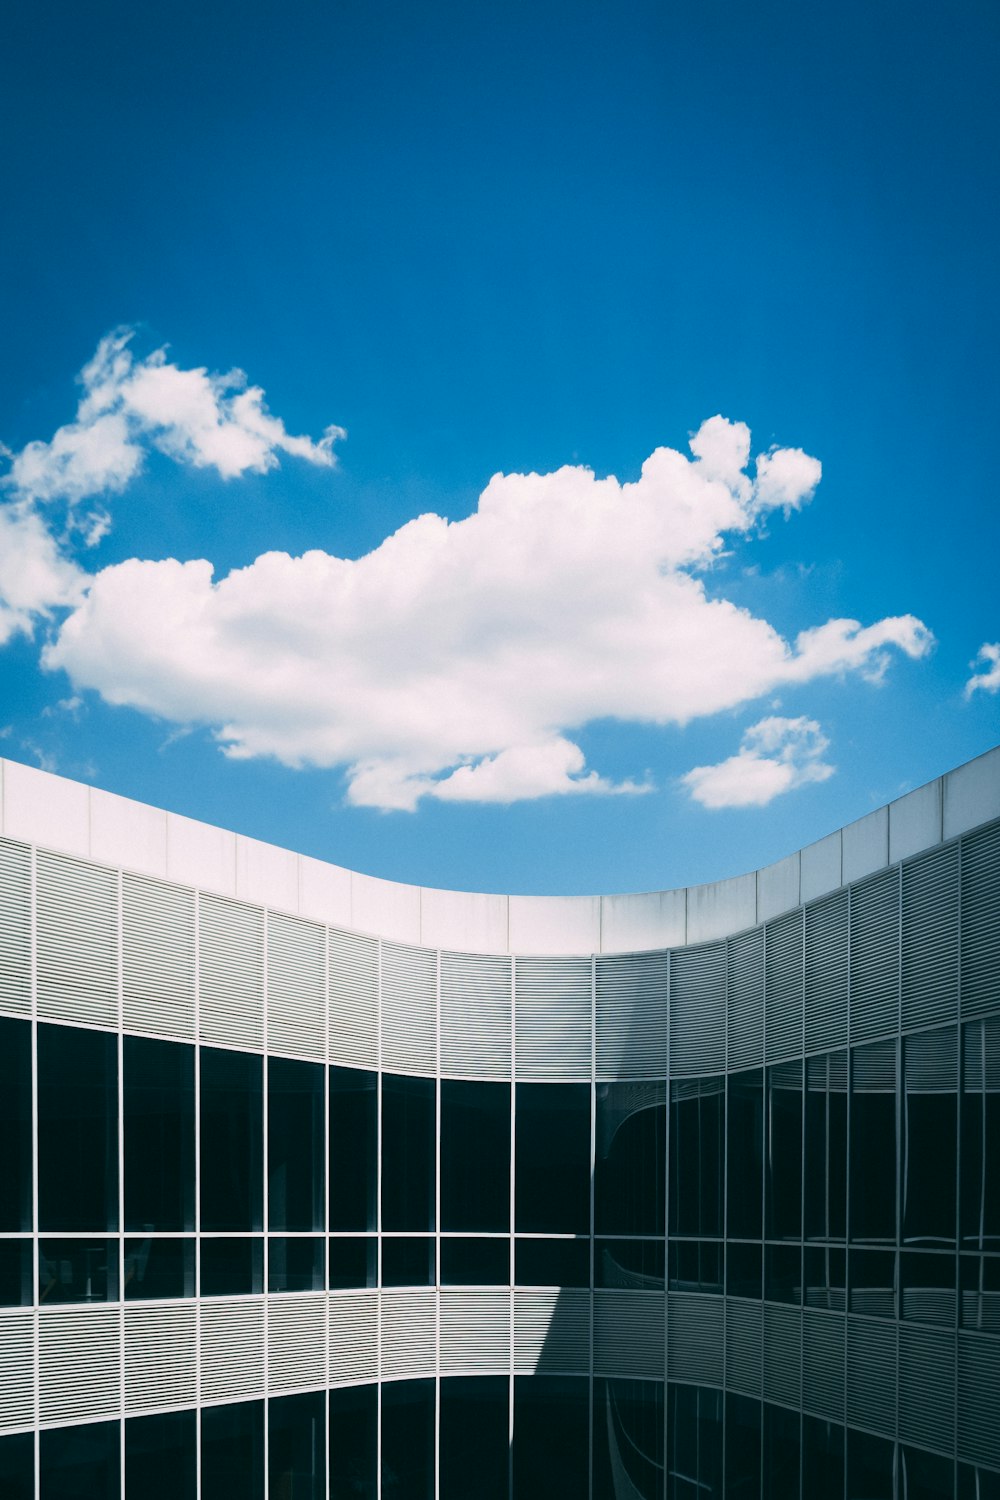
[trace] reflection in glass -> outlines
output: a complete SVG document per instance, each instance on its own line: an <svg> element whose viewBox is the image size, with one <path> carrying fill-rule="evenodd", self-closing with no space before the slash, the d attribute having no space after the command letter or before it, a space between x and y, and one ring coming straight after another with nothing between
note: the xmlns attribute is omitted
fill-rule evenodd
<svg viewBox="0 0 1000 1500"><path fill-rule="evenodd" d="M509 1084L444 1080L441 1084L441 1213L443 1230L502 1232L509 1230L510 1214L511 1093Z"/></svg>
<svg viewBox="0 0 1000 1500"><path fill-rule="evenodd" d="M595 1242L595 1284L599 1287L642 1290L662 1290L664 1282L664 1241L647 1239L610 1240L600 1239Z"/></svg>
<svg viewBox="0 0 1000 1500"><path fill-rule="evenodd" d="M847 1500L893 1500L895 1491L894 1478L894 1444L890 1441L848 1427L847 1434Z"/></svg>
<svg viewBox="0 0 1000 1500"><path fill-rule="evenodd" d="M336 1236L329 1239L329 1285L332 1290L345 1289L361 1289L377 1286L377 1241L375 1237L346 1237Z"/></svg>
<svg viewBox="0 0 1000 1500"><path fill-rule="evenodd" d="M803 1448L802 1481L803 1494L806 1500L843 1500L844 1486L844 1429L842 1425L806 1415L802 1420L802 1444Z"/></svg>
<svg viewBox="0 0 1000 1500"><path fill-rule="evenodd" d="M41 1430L39 1442L39 1462L40 1494L43 1500L120 1500L120 1430L118 1420Z"/></svg>
<svg viewBox="0 0 1000 1500"><path fill-rule="evenodd" d="M663 1493L664 1455L664 1411L662 1383L651 1381L597 1379L594 1385L593 1439L594 1443L593 1500L617 1500L625 1492L634 1500L661 1500Z"/></svg>
<svg viewBox="0 0 1000 1500"><path fill-rule="evenodd" d="M765 1296L767 1300L799 1305L802 1300L802 1293L800 1249L799 1245L767 1244L765 1248Z"/></svg>
<svg viewBox="0 0 1000 1500"><path fill-rule="evenodd" d="M800 1463L800 1418L799 1413L765 1402L762 1409L763 1493L765 1500L796 1500L799 1495Z"/></svg>
<svg viewBox="0 0 1000 1500"><path fill-rule="evenodd" d="M382 1239L382 1285L387 1286L429 1286L435 1283L435 1239L430 1236L394 1236Z"/></svg>
<svg viewBox="0 0 1000 1500"><path fill-rule="evenodd" d="M960 1257L961 1322L964 1328L1000 1334L1000 1255L972 1255L965 1254Z"/></svg>
<svg viewBox="0 0 1000 1500"><path fill-rule="evenodd" d="M272 1293L318 1291L324 1286L324 1239L316 1236L270 1236L268 1242L268 1291Z"/></svg>
<svg viewBox="0 0 1000 1500"><path fill-rule="evenodd" d="M272 1500L325 1500L326 1401L324 1392L318 1391L270 1399L268 1403L268 1493Z"/></svg>
<svg viewBox="0 0 1000 1500"><path fill-rule="evenodd" d="M896 1242L896 1042L890 1041L854 1049L852 1059L850 1146L850 1232L852 1241Z"/></svg>
<svg viewBox="0 0 1000 1500"><path fill-rule="evenodd" d="M670 1087L670 1235L715 1236L722 1234L723 1166L725 1080L720 1078L675 1080Z"/></svg>
<svg viewBox="0 0 1000 1500"><path fill-rule="evenodd" d="M200 1051L201 1085L201 1229L243 1231L263 1228L263 1164L262 1057L204 1047Z"/></svg>
<svg viewBox="0 0 1000 1500"><path fill-rule="evenodd" d="M842 1051L806 1059L804 1197L804 1233L810 1239L844 1239L846 1231L847 1161L847 1052Z"/></svg>
<svg viewBox="0 0 1000 1500"><path fill-rule="evenodd" d="M667 1428L667 1500L721 1495L722 1474L722 1393L715 1390L670 1383L667 1392L668 1415ZM733 1455L737 1474L743 1453L738 1452Z"/></svg>
<svg viewBox="0 0 1000 1500"><path fill-rule="evenodd" d="M766 1181L766 1236L773 1239L800 1240L802 1231L802 1063L787 1062L768 1069L767 1168Z"/></svg>
<svg viewBox="0 0 1000 1500"><path fill-rule="evenodd" d="M668 1261L669 1291L691 1291L722 1294L724 1288L723 1274L724 1256L724 1244L720 1241L670 1240L668 1244Z"/></svg>
<svg viewBox="0 0 1000 1500"><path fill-rule="evenodd" d="M515 1277L517 1285L528 1286L577 1288L590 1286L590 1245L587 1240L518 1238L515 1243Z"/></svg>
<svg viewBox="0 0 1000 1500"><path fill-rule="evenodd" d="M760 1500L761 1441L761 1403L755 1399L727 1392L725 1399L725 1413L726 1417L725 1438L726 1495L745 1500ZM685 1493L695 1500L694 1491Z"/></svg>
<svg viewBox="0 0 1000 1500"><path fill-rule="evenodd" d="M961 1231L963 1248L1000 1251L1000 1021L999 1017L983 1022L971 1022L963 1028L964 1057L961 1135Z"/></svg>
<svg viewBox="0 0 1000 1500"><path fill-rule="evenodd" d="M664 1235L666 1115L666 1084L651 1082L628 1083L599 1083L596 1088L595 1109L596 1158L594 1188L596 1233L604 1234Z"/></svg>
<svg viewBox="0 0 1000 1500"><path fill-rule="evenodd" d="M846 1266L846 1252L843 1247L817 1246L809 1245L804 1250L805 1300L807 1306L844 1312L845 1306Z"/></svg>
<svg viewBox="0 0 1000 1500"><path fill-rule="evenodd" d="M32 1271L32 1240L0 1239L0 1306L30 1306L33 1300Z"/></svg>
<svg viewBox="0 0 1000 1500"><path fill-rule="evenodd" d="M111 1239L41 1239L39 1243L39 1300L41 1305L72 1302L83 1303L115 1301L118 1295L118 1241Z"/></svg>
<svg viewBox="0 0 1000 1500"><path fill-rule="evenodd" d="M590 1086L586 1084L557 1084L517 1083L516 1088L515 1137L515 1223L518 1231L549 1233L589 1233L590 1226Z"/></svg>
<svg viewBox="0 0 1000 1500"><path fill-rule="evenodd" d="M441 1285L499 1285L506 1286L510 1284L510 1241L506 1238L447 1237L441 1239Z"/></svg>
<svg viewBox="0 0 1000 1500"><path fill-rule="evenodd" d="M200 1242L200 1292L201 1296L260 1294L263 1290L263 1240L258 1237L227 1237L223 1238L202 1238Z"/></svg>
<svg viewBox="0 0 1000 1500"><path fill-rule="evenodd" d="M404 1500L432 1500L434 1492L435 1414L435 1381L430 1379L386 1383L381 1389L381 1493L385 1500L397 1495Z"/></svg>
<svg viewBox="0 0 1000 1500"><path fill-rule="evenodd" d="M901 1301L900 1314L906 1320L933 1323L954 1328L956 1309L955 1273L956 1267L954 1253L904 1252L900 1256Z"/></svg>
<svg viewBox="0 0 1000 1500"><path fill-rule="evenodd" d="M852 1249L849 1254L849 1287L850 1311L874 1316L890 1318L895 1316L895 1292L896 1254L892 1250Z"/></svg>
<svg viewBox="0 0 1000 1500"><path fill-rule="evenodd" d="M538 1496L585 1496L588 1490L589 1456L589 1381L584 1377L515 1376L514 1386L513 1500L538 1500Z"/></svg>
<svg viewBox="0 0 1000 1500"><path fill-rule="evenodd" d="M957 1036L953 1027L903 1038L903 1172L902 1237L905 1244L926 1245L954 1245L956 1206L956 1158L958 1123L957 1095L958 1075Z"/></svg>
<svg viewBox="0 0 1000 1500"><path fill-rule="evenodd" d="M126 1300L188 1297L195 1295L195 1241L191 1239L126 1239L124 1249L124 1293Z"/></svg>
<svg viewBox="0 0 1000 1500"><path fill-rule="evenodd" d="M30 1432L0 1436L0 1493L8 1500L35 1500L34 1435Z"/></svg>
<svg viewBox="0 0 1000 1500"><path fill-rule="evenodd" d="M118 1226L117 1037L98 1031L42 1024L38 1025L38 1101L39 1221L41 1230L115 1232Z"/></svg>
<svg viewBox="0 0 1000 1500"><path fill-rule="evenodd" d="M726 1248L727 1293L732 1296L760 1299L762 1295L762 1261L761 1244L755 1243L728 1242Z"/></svg>

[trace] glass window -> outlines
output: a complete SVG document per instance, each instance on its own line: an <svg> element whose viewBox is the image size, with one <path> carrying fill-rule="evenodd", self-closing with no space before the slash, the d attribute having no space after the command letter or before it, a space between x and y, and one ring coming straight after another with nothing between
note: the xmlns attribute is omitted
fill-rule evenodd
<svg viewBox="0 0 1000 1500"><path fill-rule="evenodd" d="M201 1229L241 1231L261 1229L263 1213L262 1058L255 1055L202 1047L200 1056L201 1074Z"/></svg>
<svg viewBox="0 0 1000 1500"><path fill-rule="evenodd" d="M612 1240L600 1239L595 1242L595 1283L598 1287L643 1290L662 1290L664 1282L665 1241L661 1240L643 1239Z"/></svg>
<svg viewBox="0 0 1000 1500"><path fill-rule="evenodd" d="M840 1311L845 1310L845 1295L846 1251L841 1247L810 1246L804 1250L805 1301L807 1306Z"/></svg>
<svg viewBox="0 0 1000 1500"><path fill-rule="evenodd" d="M325 1500L326 1492L325 1458L326 1442L326 1401L324 1391L273 1398L268 1402L268 1459L269 1495L280 1500Z"/></svg>
<svg viewBox="0 0 1000 1500"><path fill-rule="evenodd" d="M852 1241L896 1242L896 1043L889 1041L853 1050L852 1067L850 1133L850 1233Z"/></svg>
<svg viewBox="0 0 1000 1500"><path fill-rule="evenodd" d="M121 1470L119 1421L110 1421L42 1430L40 1434L39 1456L40 1500L119 1500Z"/></svg>
<svg viewBox="0 0 1000 1500"><path fill-rule="evenodd" d="M748 1397L727 1393L725 1400L726 1421L725 1438L726 1494L744 1500L759 1500L761 1489L761 1402ZM698 1492L678 1489L674 1494L693 1500ZM688 1438L692 1445L696 1435L693 1431ZM842 1500L842 1494L836 1499Z"/></svg>
<svg viewBox="0 0 1000 1500"><path fill-rule="evenodd" d="M125 1423L125 1475L126 1493L142 1500L195 1500L197 1487L196 1411L181 1411L127 1419Z"/></svg>
<svg viewBox="0 0 1000 1500"><path fill-rule="evenodd" d="M469 1500L470 1495L479 1500L507 1500L509 1449L509 1382L507 1377L452 1377L442 1380L440 1386L440 1500Z"/></svg>
<svg viewBox="0 0 1000 1500"><path fill-rule="evenodd" d="M727 1287L728 1295L758 1299L762 1298L762 1265L761 1244L755 1243L728 1242L726 1249Z"/></svg>
<svg viewBox="0 0 1000 1500"><path fill-rule="evenodd" d="M272 1230L306 1231L323 1229L325 1221L324 1188L325 1167L324 1154L324 1070L319 1064L271 1056L268 1060L268 1207L269 1225Z"/></svg>
<svg viewBox="0 0 1000 1500"><path fill-rule="evenodd" d="M670 1235L713 1236L722 1235L725 1080L719 1078L674 1081L671 1085L670 1125Z"/></svg>
<svg viewBox="0 0 1000 1500"><path fill-rule="evenodd" d="M41 1230L114 1232L118 1226L117 1037L102 1032L43 1024L38 1026L38 1104L39 1218Z"/></svg>
<svg viewBox="0 0 1000 1500"><path fill-rule="evenodd" d="M796 1304L800 1304L802 1299L801 1254L799 1245L769 1244L765 1246L765 1296L768 1300Z"/></svg>
<svg viewBox="0 0 1000 1500"><path fill-rule="evenodd" d="M840 1424L804 1415L802 1433L803 1458L802 1469L802 1481L803 1493L807 1500L843 1500L844 1486L844 1428Z"/></svg>
<svg viewBox="0 0 1000 1500"><path fill-rule="evenodd" d="M346 1237L336 1236L329 1239L329 1285L332 1290L369 1288L377 1285L377 1241L375 1237Z"/></svg>
<svg viewBox="0 0 1000 1500"><path fill-rule="evenodd" d="M728 1082L727 1149L727 1234L739 1238L761 1238L763 1179L763 1075L761 1069L730 1075Z"/></svg>
<svg viewBox="0 0 1000 1500"><path fill-rule="evenodd" d="M588 1240L518 1238L515 1244L515 1273L517 1285L526 1286L565 1287L569 1288L590 1287L590 1244Z"/></svg>
<svg viewBox="0 0 1000 1500"><path fill-rule="evenodd" d="M671 1240L668 1245L669 1289L673 1291L692 1291L721 1294L724 1290L723 1277L724 1247L721 1241Z"/></svg>
<svg viewBox="0 0 1000 1500"><path fill-rule="evenodd" d="M589 1458L589 1383L586 1378L534 1375L514 1377L513 1500L536 1500L539 1495L582 1496L588 1494Z"/></svg>
<svg viewBox="0 0 1000 1500"><path fill-rule="evenodd" d="M903 1492L907 1500L951 1500L954 1493L954 1467L951 1459L908 1447L900 1447L900 1458L904 1477Z"/></svg>
<svg viewBox="0 0 1000 1500"><path fill-rule="evenodd" d="M33 1303L32 1268L32 1240L10 1240L0 1239L0 1306L29 1306Z"/></svg>
<svg viewBox="0 0 1000 1500"><path fill-rule="evenodd" d="M509 1229L510 1207L511 1096L508 1084L443 1080L441 1084L441 1220L443 1230L502 1232Z"/></svg>
<svg viewBox="0 0 1000 1500"><path fill-rule="evenodd" d="M796 1500L800 1492L800 1418L798 1413L765 1402L762 1409L763 1477L763 1493L767 1500Z"/></svg>
<svg viewBox="0 0 1000 1500"><path fill-rule="evenodd" d="M331 1066L329 1113L329 1223L332 1230L364 1231L376 1229L377 1131L377 1074Z"/></svg>
<svg viewBox="0 0 1000 1500"><path fill-rule="evenodd" d="M381 1390L381 1463L383 1496L397 1495L403 1500L432 1500L434 1493L435 1421L435 1380L428 1379L386 1383Z"/></svg>
<svg viewBox="0 0 1000 1500"><path fill-rule="evenodd" d="M194 1229L194 1047L167 1041L125 1036L123 1040L123 1115L125 1229L145 1232L190 1230Z"/></svg>
<svg viewBox="0 0 1000 1500"><path fill-rule="evenodd" d="M378 1421L377 1410L378 1388L375 1384L329 1390L329 1500L375 1500L378 1487Z"/></svg>
<svg viewBox="0 0 1000 1500"><path fill-rule="evenodd" d="M263 1240L257 1237L227 1237L223 1238L202 1238L200 1242L200 1292L201 1296L257 1294L263 1292Z"/></svg>
<svg viewBox="0 0 1000 1500"><path fill-rule="evenodd" d="M895 1316L895 1289L896 1255L892 1250L864 1250L852 1248L849 1255L850 1299L850 1311L889 1319Z"/></svg>
<svg viewBox="0 0 1000 1500"><path fill-rule="evenodd" d="M984 1022L973 1022L963 1028L964 1055L961 1136L961 1231L963 1248L1000 1251L1000 1017Z"/></svg>
<svg viewBox="0 0 1000 1500"><path fill-rule="evenodd" d="M264 1401L250 1401L237 1404L205 1407L201 1412L201 1492L204 1497L225 1496L227 1500L263 1500L265 1488L264 1459Z"/></svg>
<svg viewBox="0 0 1000 1500"><path fill-rule="evenodd" d="M479 1286L499 1285L506 1286L510 1284L510 1240L506 1239L450 1237L441 1239L441 1281L443 1285L460 1285Z"/></svg>
<svg viewBox="0 0 1000 1500"><path fill-rule="evenodd" d="M126 1239L124 1262L124 1292L126 1300L187 1297L195 1295L195 1241L191 1239Z"/></svg>
<svg viewBox="0 0 1000 1500"><path fill-rule="evenodd" d="M387 1286L429 1286L435 1283L435 1241L433 1237L392 1236L382 1239L382 1285Z"/></svg>
<svg viewBox="0 0 1000 1500"><path fill-rule="evenodd" d="M430 1079L385 1074L382 1086L382 1228L388 1230L433 1231L435 1224L435 1082Z"/></svg>
<svg viewBox="0 0 1000 1500"><path fill-rule="evenodd" d="M595 1098L595 1224L597 1233L664 1235L666 1116L666 1084L650 1083L598 1083Z"/></svg>
<svg viewBox="0 0 1000 1500"><path fill-rule="evenodd" d="M627 1493L637 1500L660 1500L663 1490L663 1447L664 1425L663 1384L651 1381L597 1379L594 1385L594 1449L593 1500L619 1500L625 1491L621 1476L626 1476L630 1486Z"/></svg>
<svg viewBox="0 0 1000 1500"><path fill-rule="evenodd" d="M30 1432L0 1437L0 1493L8 1500L34 1500L35 1495L34 1452L34 1435Z"/></svg>
<svg viewBox="0 0 1000 1500"><path fill-rule="evenodd" d="M118 1295L118 1241L111 1239L41 1239L39 1243L39 1300L41 1305L71 1302L104 1302L116 1300Z"/></svg>
<svg viewBox="0 0 1000 1500"><path fill-rule="evenodd" d="M903 1042L903 1146L904 1152L902 1222L903 1243L919 1245L955 1244L958 1111L957 1086L958 1080L957 1033L951 1028L905 1038Z"/></svg>
<svg viewBox="0 0 1000 1500"><path fill-rule="evenodd" d="M847 1053L843 1051L806 1059L804 1198L804 1227L806 1237L814 1239L844 1239L846 1232L847 1143Z"/></svg>
<svg viewBox="0 0 1000 1500"><path fill-rule="evenodd" d="M306 1236L272 1237L268 1240L268 1291L272 1293L316 1291L324 1288L324 1257L325 1241L322 1237Z"/></svg>
<svg viewBox="0 0 1000 1500"><path fill-rule="evenodd" d="M795 1062L768 1068L767 1170L766 1177L766 1237L774 1239L799 1240L802 1234L802 1064Z"/></svg>
<svg viewBox="0 0 1000 1500"><path fill-rule="evenodd" d="M847 1500L893 1500L895 1492L894 1475L894 1445L891 1441L849 1428L847 1432Z"/></svg>
<svg viewBox="0 0 1000 1500"><path fill-rule="evenodd" d="M31 1026L29 1022L0 1017L0 1140L3 1144L0 1153L0 1232L30 1231L32 1224Z"/></svg>
<svg viewBox="0 0 1000 1500"><path fill-rule="evenodd" d="M956 1266L954 1254L904 1251L900 1258L901 1300L901 1316L908 1320L934 1323L954 1328L956 1308L955 1278Z"/></svg>
<svg viewBox="0 0 1000 1500"><path fill-rule="evenodd" d="M515 1220L518 1231L588 1233L590 1228L590 1086L586 1084L557 1084L517 1083L516 1092Z"/></svg>
<svg viewBox="0 0 1000 1500"><path fill-rule="evenodd" d="M1000 1255L974 1255L964 1254L960 1258L961 1321L963 1327L1000 1335Z"/></svg>
<svg viewBox="0 0 1000 1500"><path fill-rule="evenodd" d="M667 1440L668 1500L721 1494L723 1433L721 1392L682 1385L669 1385L668 1390L668 1427Z"/></svg>

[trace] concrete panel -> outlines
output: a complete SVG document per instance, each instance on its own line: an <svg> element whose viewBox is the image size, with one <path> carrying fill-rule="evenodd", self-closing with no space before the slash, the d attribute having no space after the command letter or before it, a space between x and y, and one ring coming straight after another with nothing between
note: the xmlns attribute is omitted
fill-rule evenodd
<svg viewBox="0 0 1000 1500"><path fill-rule="evenodd" d="M351 927L363 932L368 932L396 941L412 944L420 944L420 889L416 886L398 883L351 872Z"/></svg>
<svg viewBox="0 0 1000 1500"><path fill-rule="evenodd" d="M689 888L687 895L687 942L694 943L714 939L736 933L756 924L756 873L751 873L729 879Z"/></svg>
<svg viewBox="0 0 1000 1500"><path fill-rule="evenodd" d="M509 900L509 938L511 951L516 954L532 955L589 954L598 950L600 945L600 897L557 897L511 896Z"/></svg>
<svg viewBox="0 0 1000 1500"><path fill-rule="evenodd" d="M889 828L888 807L882 807L846 826L842 831L842 873L844 883L852 882L885 867L889 859Z"/></svg>
<svg viewBox="0 0 1000 1500"><path fill-rule="evenodd" d="M234 833L176 814L167 814L167 870L168 878L220 894L234 896L236 892L236 837Z"/></svg>
<svg viewBox="0 0 1000 1500"><path fill-rule="evenodd" d="M88 857L90 852L89 786L6 759L3 786L4 808L3 826L6 836L12 839L33 842L58 851Z"/></svg>
<svg viewBox="0 0 1000 1500"><path fill-rule="evenodd" d="M889 862L894 863L935 845L941 841L942 817L942 781L938 779L918 788L889 805Z"/></svg>
<svg viewBox="0 0 1000 1500"><path fill-rule="evenodd" d="M240 899L294 914L298 908L298 860L294 853L264 842L242 836L236 836L236 892Z"/></svg>
<svg viewBox="0 0 1000 1500"><path fill-rule="evenodd" d="M424 946L445 948L461 952L507 954L508 900L507 896L441 890L433 888L421 888L421 942Z"/></svg>
<svg viewBox="0 0 1000 1500"><path fill-rule="evenodd" d="M762 922L798 906L800 902L800 854L796 853L757 872L757 921Z"/></svg>
<svg viewBox="0 0 1000 1500"><path fill-rule="evenodd" d="M944 784L943 810L944 838L949 839L1000 815L1000 746L942 777Z"/></svg>
<svg viewBox="0 0 1000 1500"><path fill-rule="evenodd" d="M640 951L682 945L686 942L686 891L681 889L647 893L606 896L601 899L601 951L607 953Z"/></svg>
<svg viewBox="0 0 1000 1500"><path fill-rule="evenodd" d="M817 898L842 885L842 843L840 830L802 849L800 856L800 898L803 903Z"/></svg>
<svg viewBox="0 0 1000 1500"><path fill-rule="evenodd" d="M167 813L159 809L97 789L90 789L90 853L93 860L112 865L119 865L136 872L162 877L167 874Z"/></svg>
<svg viewBox="0 0 1000 1500"><path fill-rule="evenodd" d="M341 928L348 927L351 921L351 871L307 856L298 856L298 915Z"/></svg>

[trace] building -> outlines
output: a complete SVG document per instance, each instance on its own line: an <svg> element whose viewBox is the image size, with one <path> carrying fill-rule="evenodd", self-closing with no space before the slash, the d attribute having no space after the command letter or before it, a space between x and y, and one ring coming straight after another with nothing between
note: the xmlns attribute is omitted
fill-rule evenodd
<svg viewBox="0 0 1000 1500"><path fill-rule="evenodd" d="M3 761L0 848L0 1493L8 1500L217 1500L551 1496L657 1500L720 1496L860 1499L1000 1495L1000 750L995 750L765 870L714 885L642 896L575 899L477 896L394 886Z"/></svg>

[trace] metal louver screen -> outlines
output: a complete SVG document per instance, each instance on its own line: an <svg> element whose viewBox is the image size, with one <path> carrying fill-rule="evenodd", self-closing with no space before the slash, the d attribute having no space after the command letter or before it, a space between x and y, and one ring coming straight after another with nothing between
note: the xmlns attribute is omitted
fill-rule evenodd
<svg viewBox="0 0 1000 1500"><path fill-rule="evenodd" d="M375 1069L378 1065L378 942L374 939L332 929L328 932L329 992L329 1061L343 1065Z"/></svg>
<svg viewBox="0 0 1000 1500"><path fill-rule="evenodd" d="M390 1070L421 1074L435 1073L437 1068L437 954L435 950L382 942L381 993L382 1066Z"/></svg>
<svg viewBox="0 0 1000 1500"><path fill-rule="evenodd" d="M844 1417L845 1379L845 1319L838 1314L805 1309L803 1313L802 1344L802 1402L804 1411L842 1423Z"/></svg>
<svg viewBox="0 0 1000 1500"><path fill-rule="evenodd" d="M900 881L898 866L851 888L850 911L850 1034L853 1041L895 1032L898 1028L899 1006Z"/></svg>
<svg viewBox="0 0 1000 1500"><path fill-rule="evenodd" d="M847 1418L849 1422L894 1437L896 1422L896 1327L893 1322L847 1318Z"/></svg>
<svg viewBox="0 0 1000 1500"><path fill-rule="evenodd" d="M194 1405L197 1401L197 1308L193 1302L176 1302L153 1306L125 1307L125 1414L146 1409Z"/></svg>
<svg viewBox="0 0 1000 1500"><path fill-rule="evenodd" d="M459 1373L478 1371L508 1371L510 1364L511 1300L509 1291L443 1291L440 1300L440 1362L442 1372Z"/></svg>
<svg viewBox="0 0 1000 1500"><path fill-rule="evenodd" d="M759 927L729 940L727 949L728 1066L733 1069L759 1065L763 1059L764 1033L764 928Z"/></svg>
<svg viewBox="0 0 1000 1500"><path fill-rule="evenodd" d="M519 958L515 962L515 1067L517 1076L523 1078L563 1078L590 1079L592 1063L592 962L590 958Z"/></svg>
<svg viewBox="0 0 1000 1500"><path fill-rule="evenodd" d="M559 1292L539 1293L517 1291L514 1295L514 1370L519 1373L590 1373L591 1300L588 1292L567 1290Z"/></svg>
<svg viewBox="0 0 1000 1500"><path fill-rule="evenodd" d="M996 1419L1000 1406L1000 1339L958 1333L958 1457L1000 1469L1000 1422Z"/></svg>
<svg viewBox="0 0 1000 1500"><path fill-rule="evenodd" d="M27 846L0 838L0 1009L20 1013L31 1013L31 876L30 851Z"/></svg>
<svg viewBox="0 0 1000 1500"><path fill-rule="evenodd" d="M670 1075L720 1072L725 1066L726 1034L726 943L716 943L670 953Z"/></svg>
<svg viewBox="0 0 1000 1500"><path fill-rule="evenodd" d="M121 1349L119 1308L111 1306L51 1309L39 1315L39 1419L44 1424L66 1422L79 1418L119 1414L121 1399Z"/></svg>
<svg viewBox="0 0 1000 1500"><path fill-rule="evenodd" d="M904 1073L906 1094L942 1093L954 1095L958 1088L958 1065L957 1028L948 1027L904 1038Z"/></svg>
<svg viewBox="0 0 1000 1500"><path fill-rule="evenodd" d="M37 987L39 1015L116 1027L119 1017L118 876L114 871L56 854L39 851L36 865Z"/></svg>
<svg viewBox="0 0 1000 1500"><path fill-rule="evenodd" d="M512 1049L512 964L510 958L442 951L440 959L440 1050L441 1072L445 1076L509 1079L511 1075Z"/></svg>
<svg viewBox="0 0 1000 1500"><path fill-rule="evenodd" d="M34 1313L5 1310L0 1313L0 1390L4 1394L0 1405L0 1430L26 1427L33 1424L35 1415L34 1371Z"/></svg>
<svg viewBox="0 0 1000 1500"><path fill-rule="evenodd" d="M437 1363L437 1318L436 1295L433 1290L383 1291L380 1297L380 1336L381 1354L380 1373L382 1380L435 1374Z"/></svg>
<svg viewBox="0 0 1000 1500"><path fill-rule="evenodd" d="M265 1378L264 1311L263 1299L220 1299L202 1302L200 1309L201 1353L200 1357L201 1383L200 1400L210 1401L263 1395Z"/></svg>
<svg viewBox="0 0 1000 1500"><path fill-rule="evenodd" d="M378 1295L375 1291L351 1294L334 1294L329 1297L329 1379L331 1384L360 1382L374 1380L378 1374Z"/></svg>
<svg viewBox="0 0 1000 1500"><path fill-rule="evenodd" d="M1000 1005L1000 822L963 839L961 858L961 1009L963 1018L979 1017Z"/></svg>
<svg viewBox="0 0 1000 1500"><path fill-rule="evenodd" d="M765 1058L768 1062L801 1054L803 1042L803 913L798 910L768 923L765 930Z"/></svg>
<svg viewBox="0 0 1000 1500"><path fill-rule="evenodd" d="M325 1061L327 1040L325 951L326 932L322 925L269 912L267 920L267 1028L269 1049L302 1057Z"/></svg>
<svg viewBox="0 0 1000 1500"><path fill-rule="evenodd" d="M899 1440L951 1450L954 1442L955 1360L954 1336L947 1331L909 1326L904 1321L899 1328Z"/></svg>
<svg viewBox="0 0 1000 1500"><path fill-rule="evenodd" d="M326 1383L327 1345L327 1296L323 1293L309 1295L271 1297L268 1302L268 1386L271 1393L306 1387L323 1387Z"/></svg>
<svg viewBox="0 0 1000 1500"><path fill-rule="evenodd" d="M126 873L122 878L123 1005L123 1026L155 1035L193 1040L195 1035L195 903L193 890Z"/></svg>
<svg viewBox="0 0 1000 1500"><path fill-rule="evenodd" d="M201 1041L262 1050L264 1043L263 983L264 979L264 930L262 909L203 893L199 898L199 1026Z"/></svg>
<svg viewBox="0 0 1000 1500"><path fill-rule="evenodd" d="M596 1073L598 1079L663 1078L666 1074L668 1017L669 1013L669 955L665 951L615 956L598 956L595 961Z"/></svg>
<svg viewBox="0 0 1000 1500"><path fill-rule="evenodd" d="M801 1315L799 1309L765 1304L763 1332L763 1394L765 1399L797 1407L800 1401Z"/></svg>
<svg viewBox="0 0 1000 1500"><path fill-rule="evenodd" d="M726 1366L726 1388L752 1396L759 1396L761 1391L762 1361L763 1308L761 1303L743 1299L727 1299L725 1322Z"/></svg>
<svg viewBox="0 0 1000 1500"><path fill-rule="evenodd" d="M902 866L901 1007L903 1029L955 1018L958 1012L959 948L959 847L955 843L910 861Z"/></svg>
<svg viewBox="0 0 1000 1500"><path fill-rule="evenodd" d="M964 1051L964 1088L966 1092L1000 1092L1000 1016L989 1020L971 1023L962 1028Z"/></svg>
<svg viewBox="0 0 1000 1500"><path fill-rule="evenodd" d="M665 1375L665 1300L662 1292L596 1292L594 1298L594 1374L601 1375L663 1380Z"/></svg>
<svg viewBox="0 0 1000 1500"><path fill-rule="evenodd" d="M836 892L806 907L804 915L804 1012L805 1048L809 1051L846 1045L848 1032L848 969L849 891Z"/></svg>
<svg viewBox="0 0 1000 1500"><path fill-rule="evenodd" d="M721 1387L723 1382L725 1302L723 1298L684 1293L670 1293L668 1298L667 1333L668 1359L668 1378L673 1381Z"/></svg>

